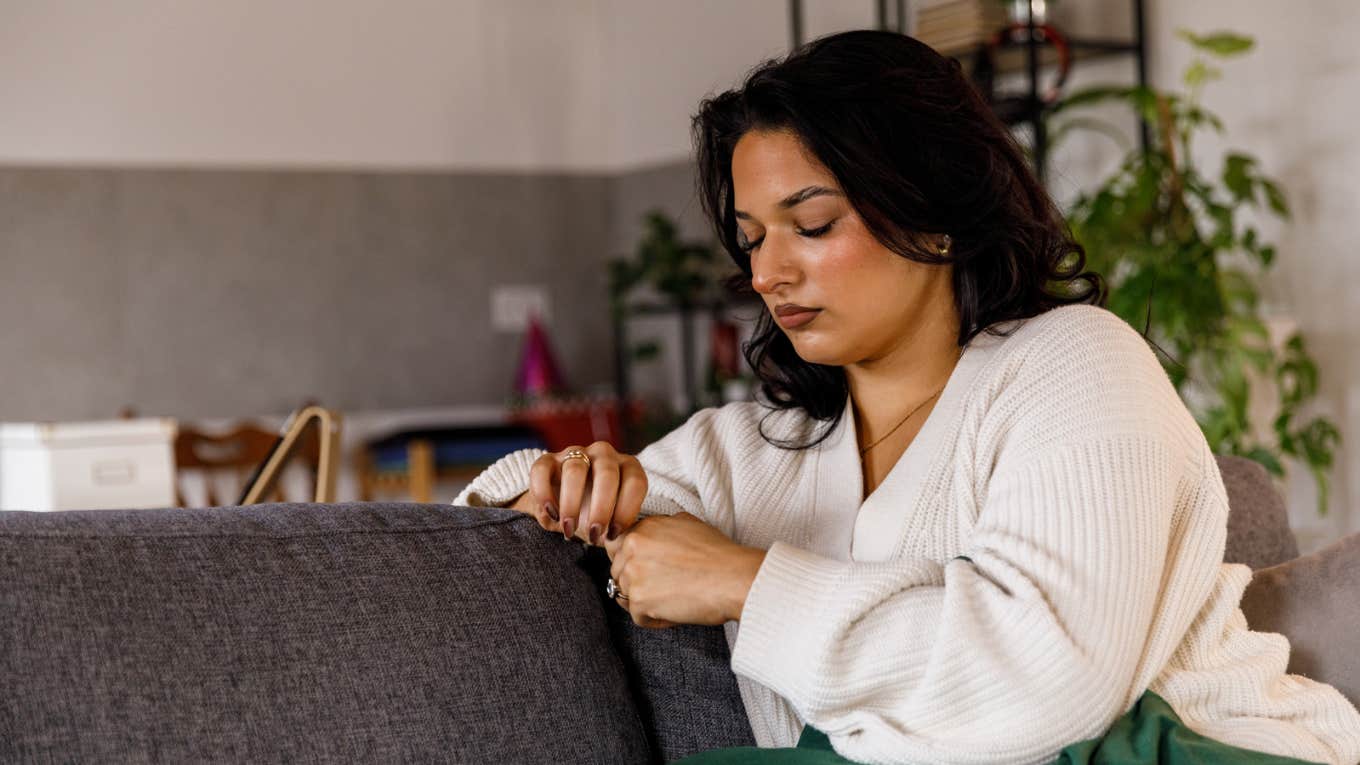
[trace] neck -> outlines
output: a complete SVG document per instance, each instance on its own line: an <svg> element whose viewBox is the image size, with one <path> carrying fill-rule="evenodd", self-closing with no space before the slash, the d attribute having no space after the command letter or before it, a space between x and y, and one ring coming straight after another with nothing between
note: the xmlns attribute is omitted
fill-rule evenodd
<svg viewBox="0 0 1360 765"><path fill-rule="evenodd" d="M958 345L959 321L954 310L933 314L929 319L915 324L910 331L904 332L890 350L878 358L845 366L861 448L887 433L913 409L939 391L949 378L959 358L960 350Z"/></svg>

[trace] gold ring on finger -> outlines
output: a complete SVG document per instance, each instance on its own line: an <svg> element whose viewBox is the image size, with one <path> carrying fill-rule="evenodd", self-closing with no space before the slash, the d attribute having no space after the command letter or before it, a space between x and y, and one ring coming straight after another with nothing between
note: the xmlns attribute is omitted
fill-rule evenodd
<svg viewBox="0 0 1360 765"><path fill-rule="evenodd" d="M589 467L591 463L590 457L582 450L578 448L567 449L562 458L563 462L570 459L579 459L584 461L587 467Z"/></svg>

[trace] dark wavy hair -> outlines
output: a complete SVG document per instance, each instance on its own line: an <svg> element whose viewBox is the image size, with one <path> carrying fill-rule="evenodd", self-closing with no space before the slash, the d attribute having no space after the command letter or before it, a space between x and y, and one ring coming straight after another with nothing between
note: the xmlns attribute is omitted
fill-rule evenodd
<svg viewBox="0 0 1360 765"><path fill-rule="evenodd" d="M741 87L704 99L691 125L698 163L698 194L723 246L741 271L726 284L730 291L752 296L750 257L739 244L733 197L732 154L740 137L752 130L791 130L837 180L847 199L879 242L902 257L928 264L953 263L953 289L960 320L960 347L984 330L1003 336L993 323L1032 317L1060 305L1075 303L1106 304L1106 283L1097 273L1086 271L1086 251L1075 242L1060 211L1029 168L1022 149L963 74L960 65L913 38L893 32L864 30L836 34L813 40L780 60L767 60L749 73ZM832 423L818 440L802 445L765 440L782 448L808 449L830 434L842 414L848 389L844 368L805 362L765 310L743 352L773 410L801 408L814 419ZM941 256L927 245L941 233L952 239L950 254Z"/></svg>

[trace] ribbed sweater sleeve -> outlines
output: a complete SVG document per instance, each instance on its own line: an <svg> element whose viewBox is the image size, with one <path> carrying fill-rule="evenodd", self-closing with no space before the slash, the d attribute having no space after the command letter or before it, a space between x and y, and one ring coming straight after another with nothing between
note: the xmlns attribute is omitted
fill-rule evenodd
<svg viewBox="0 0 1360 765"><path fill-rule="evenodd" d="M699 465L703 451L695 448L696 433L707 432L718 410L711 407L695 413L680 426L645 448L636 455L648 477L648 490L639 515L671 515L685 511L708 521L693 478L702 469L712 469L706 465ZM534 462L547 451L529 447L507 454L488 467L463 489L453 501L453 505L479 507L505 507L530 488L530 471Z"/></svg>
<svg viewBox="0 0 1360 765"><path fill-rule="evenodd" d="M996 417L1003 445L963 553L944 563L909 557L877 562L837 561L778 541L770 548L748 594L732 658L732 669L783 696L809 724L827 733L839 753L863 762L1012 763L1048 761L1063 745L1100 735L1124 710L1155 612L1179 484L1197 461L1177 429L1186 421L1156 410L1176 398L1163 372L1135 332L1114 337L1068 338L1062 354L1038 351L1015 369ZM1208 561L1204 572L1206 595L1216 562ZM1101 369L1134 369L1127 375L1102 375ZM1109 353L1125 356L1112 365Z"/></svg>
<svg viewBox="0 0 1360 765"><path fill-rule="evenodd" d="M640 451L636 457L646 472L648 483L648 492L642 503L641 515L673 515L683 511L712 524L700 494L695 477L718 468L706 461L696 442L706 437L719 410L715 408L707 408L694 413L680 426Z"/></svg>
<svg viewBox="0 0 1360 765"><path fill-rule="evenodd" d="M451 503L458 506L477 507L505 507L530 488L530 471L534 462L546 452L537 448L525 448L507 454L489 466L464 488Z"/></svg>

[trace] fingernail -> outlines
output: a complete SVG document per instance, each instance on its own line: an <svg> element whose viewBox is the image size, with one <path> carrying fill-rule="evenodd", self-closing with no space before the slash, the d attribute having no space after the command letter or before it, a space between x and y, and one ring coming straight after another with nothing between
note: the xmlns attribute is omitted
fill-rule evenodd
<svg viewBox="0 0 1360 765"><path fill-rule="evenodd" d="M589 533L589 539L591 544L597 544L599 535L602 529L601 524L595 523L590 526Z"/></svg>
<svg viewBox="0 0 1360 765"><path fill-rule="evenodd" d="M561 521L564 537L564 538L569 539L572 537L575 529L575 521L570 518L566 518Z"/></svg>
<svg viewBox="0 0 1360 765"><path fill-rule="evenodd" d="M547 513L554 521L558 520L558 512L554 503L550 501L545 503L544 508Z"/></svg>
<svg viewBox="0 0 1360 765"><path fill-rule="evenodd" d="M609 534L608 539L611 540L617 539L617 538L621 531L620 526L616 523L611 523L609 529Z"/></svg>

